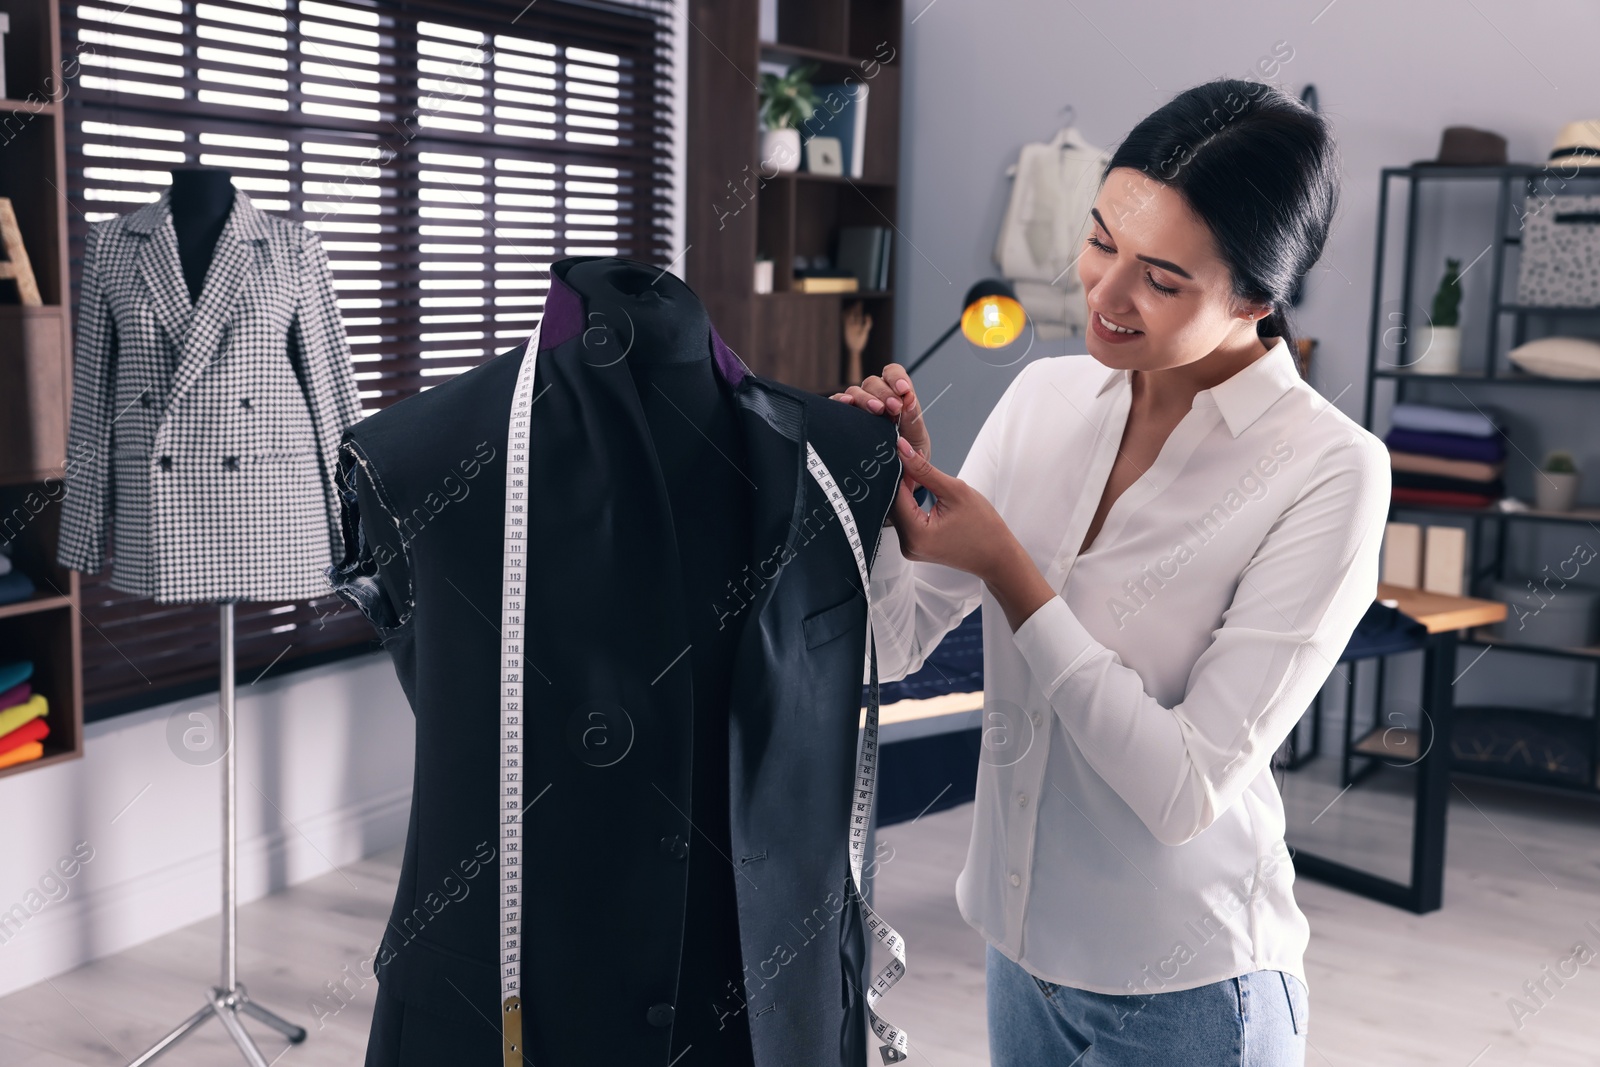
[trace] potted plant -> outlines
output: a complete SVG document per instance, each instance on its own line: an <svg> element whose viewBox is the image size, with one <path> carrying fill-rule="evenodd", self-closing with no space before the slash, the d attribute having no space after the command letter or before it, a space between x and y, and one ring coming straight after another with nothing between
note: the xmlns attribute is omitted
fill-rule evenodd
<svg viewBox="0 0 1600 1067"><path fill-rule="evenodd" d="M764 131L761 144L762 167L770 166L774 172L792 172L798 169L801 156L800 124L810 118L816 108L817 96L809 78L818 70L818 63L812 62L792 67L782 76L769 72L762 73L759 86L759 114Z"/></svg>
<svg viewBox="0 0 1600 1067"><path fill-rule="evenodd" d="M1552 451L1546 456L1542 469L1535 477L1535 497L1537 510L1564 512L1572 509L1576 496L1579 477L1572 455L1564 451Z"/></svg>
<svg viewBox="0 0 1600 1067"><path fill-rule="evenodd" d="M1416 332L1417 356L1411 367L1414 372L1429 374L1454 374L1459 372L1460 358L1460 335L1459 316L1462 291L1459 271L1462 263L1459 259L1447 258L1445 273L1434 296L1429 324L1419 327Z"/></svg>

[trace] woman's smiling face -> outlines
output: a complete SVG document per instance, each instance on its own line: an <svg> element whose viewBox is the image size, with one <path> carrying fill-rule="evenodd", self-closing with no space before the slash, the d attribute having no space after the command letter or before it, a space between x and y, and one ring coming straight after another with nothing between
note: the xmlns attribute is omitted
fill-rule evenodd
<svg viewBox="0 0 1600 1067"><path fill-rule="evenodd" d="M1218 255L1211 233L1177 191L1133 168L1113 168L1102 185L1091 214L1091 227L1077 264L1091 318L1085 336L1089 352L1107 367L1155 370L1187 364L1223 347L1233 348L1256 340L1254 318L1269 310L1263 305L1242 308L1233 294L1231 273ZM1131 335L1114 332L1102 319L1139 332Z"/></svg>

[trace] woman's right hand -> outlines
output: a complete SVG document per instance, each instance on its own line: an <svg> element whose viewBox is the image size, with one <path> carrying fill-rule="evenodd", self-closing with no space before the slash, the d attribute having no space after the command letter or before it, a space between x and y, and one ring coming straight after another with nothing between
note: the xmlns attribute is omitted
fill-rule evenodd
<svg viewBox="0 0 1600 1067"><path fill-rule="evenodd" d="M896 423L899 432L925 460L931 458L931 441L913 384L904 367L897 363L889 363L881 375L867 376L860 386L849 386L845 392L832 394L830 398L854 405L873 414L881 414Z"/></svg>

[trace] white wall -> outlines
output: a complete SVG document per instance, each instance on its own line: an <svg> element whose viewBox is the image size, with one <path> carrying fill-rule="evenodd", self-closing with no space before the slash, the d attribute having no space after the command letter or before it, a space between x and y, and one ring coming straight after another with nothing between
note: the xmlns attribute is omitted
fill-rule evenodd
<svg viewBox="0 0 1600 1067"><path fill-rule="evenodd" d="M220 912L220 761L198 767L177 758L169 738L169 722L189 726L188 713L217 707L215 693L87 725L84 758L0 779L0 920L12 911L12 925L0 928L0 995ZM386 653L375 654L243 685L238 696L238 891L241 904L405 841L414 751L414 721ZM81 841L91 858L66 879L56 865Z"/></svg>

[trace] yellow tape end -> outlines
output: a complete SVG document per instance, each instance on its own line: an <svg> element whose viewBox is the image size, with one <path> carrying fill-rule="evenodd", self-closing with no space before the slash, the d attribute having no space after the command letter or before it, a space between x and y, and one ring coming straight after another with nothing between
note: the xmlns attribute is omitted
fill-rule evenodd
<svg viewBox="0 0 1600 1067"><path fill-rule="evenodd" d="M523 1067L522 1038L522 1018L520 1008L520 997L507 997L503 1003L502 1018L503 1048L503 1067Z"/></svg>

